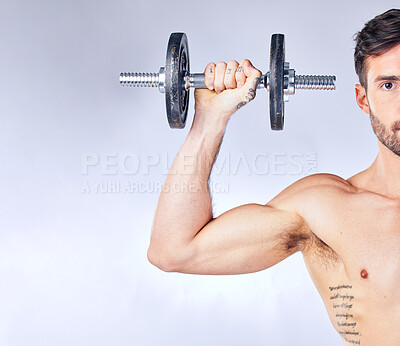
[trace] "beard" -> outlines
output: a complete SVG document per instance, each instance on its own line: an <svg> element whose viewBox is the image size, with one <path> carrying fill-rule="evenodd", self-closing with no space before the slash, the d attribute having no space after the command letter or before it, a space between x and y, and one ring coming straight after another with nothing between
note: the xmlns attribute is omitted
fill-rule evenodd
<svg viewBox="0 0 400 346"><path fill-rule="evenodd" d="M397 133L400 129L400 121L397 121L390 126L390 129L374 115L370 108L370 117L372 128L379 141L387 148L396 155L400 157L400 139L398 138Z"/></svg>

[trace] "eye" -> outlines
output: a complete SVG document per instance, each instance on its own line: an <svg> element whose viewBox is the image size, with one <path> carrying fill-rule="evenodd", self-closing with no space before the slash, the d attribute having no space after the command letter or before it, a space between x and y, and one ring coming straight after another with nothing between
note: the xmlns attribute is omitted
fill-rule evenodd
<svg viewBox="0 0 400 346"><path fill-rule="evenodd" d="M392 90L394 88L394 84L391 82L386 82L381 86L386 90Z"/></svg>

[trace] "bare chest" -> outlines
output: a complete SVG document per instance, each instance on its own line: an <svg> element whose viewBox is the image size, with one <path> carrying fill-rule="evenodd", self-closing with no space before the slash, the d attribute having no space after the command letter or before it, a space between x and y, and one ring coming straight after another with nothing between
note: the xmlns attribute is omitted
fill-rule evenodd
<svg viewBox="0 0 400 346"><path fill-rule="evenodd" d="M332 246L322 246L316 242L314 252L310 251L309 255L305 257L306 264L312 278L323 300L333 325L341 336L345 344L357 344L370 345L384 342L388 345L400 345L400 331L397 332L400 321L400 211L396 208L389 208L383 209L379 207L359 210L352 210L351 214L344 213L342 218L330 226L337 228L334 237L328 239Z"/></svg>
<svg viewBox="0 0 400 346"><path fill-rule="evenodd" d="M344 269L343 273L347 279L356 285L358 290L367 294L371 300L375 295L379 299L390 297L400 302L400 211L396 208L391 208L383 209L378 207L376 208L365 209L360 211L358 217L350 218L349 223L341 222L337 225L341 230L337 235L337 252Z"/></svg>

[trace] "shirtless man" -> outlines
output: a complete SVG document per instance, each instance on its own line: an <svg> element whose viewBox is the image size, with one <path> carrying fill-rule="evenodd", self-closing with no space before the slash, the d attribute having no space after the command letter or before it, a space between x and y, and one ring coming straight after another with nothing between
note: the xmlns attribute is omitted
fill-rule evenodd
<svg viewBox="0 0 400 346"><path fill-rule="evenodd" d="M213 219L211 199L208 184L209 175L220 146L228 119L238 109L253 99L261 72L252 66L249 61L208 64L205 71L207 89L195 91L195 116L191 129L172 166L159 199L154 221L148 253L149 261L164 271L200 274L240 274L260 271L270 267L298 251L302 252L308 270L323 300L333 326L340 334L344 344L400 346L400 32L400 10L390 10L368 22L356 38L355 64L360 83L355 86L356 99L360 108L370 116L372 126L378 140L379 153L370 167L346 180L333 174L315 174L301 179L289 186L265 205L251 204L239 206Z"/></svg>

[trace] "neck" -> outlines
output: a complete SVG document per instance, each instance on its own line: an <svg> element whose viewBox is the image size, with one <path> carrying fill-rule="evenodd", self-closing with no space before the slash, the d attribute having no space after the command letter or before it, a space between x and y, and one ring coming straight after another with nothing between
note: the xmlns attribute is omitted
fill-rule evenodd
<svg viewBox="0 0 400 346"><path fill-rule="evenodd" d="M379 151L378 155L370 167L366 171L368 189L370 189L375 192L391 198L400 198L400 157L392 152L381 143L378 140Z"/></svg>

